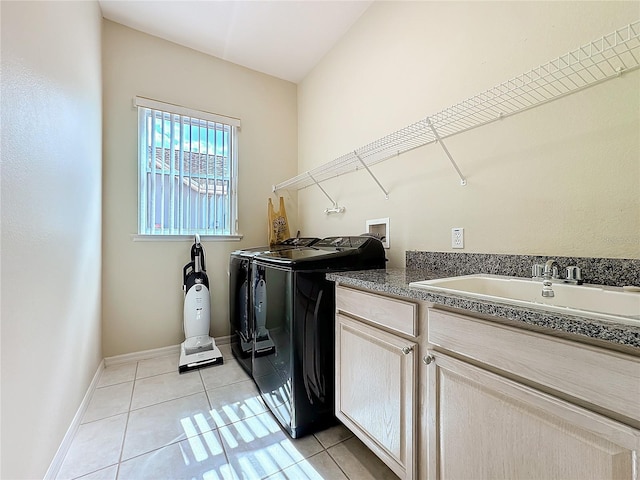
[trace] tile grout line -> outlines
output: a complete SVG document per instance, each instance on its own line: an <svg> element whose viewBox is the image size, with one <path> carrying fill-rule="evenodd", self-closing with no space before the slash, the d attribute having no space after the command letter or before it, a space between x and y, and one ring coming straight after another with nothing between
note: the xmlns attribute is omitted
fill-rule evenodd
<svg viewBox="0 0 640 480"><path fill-rule="evenodd" d="M215 424L215 429L217 433L223 453L225 457L226 465L228 465L231 471L235 473L233 466L230 461L229 456L225 447L225 444L222 438L222 434L219 431L220 427ZM199 368L198 372L203 385L203 386L209 407L209 413L211 414L212 409L213 409L211 401L204 379L202 375L202 370ZM212 417L212 421L215 423Z"/></svg>
<svg viewBox="0 0 640 480"><path fill-rule="evenodd" d="M338 468L344 475L347 479L347 480L351 480L351 479L347 473L342 467L339 462L335 459L329 450L329 448L327 448L326 452L334 463L335 464L336 464ZM349 439L345 439L341 441L332 446L331 448L345 442Z"/></svg>
<svg viewBox="0 0 640 480"><path fill-rule="evenodd" d="M124 450L124 446L130 417L132 402L135 390L138 369L139 365L139 361L136 361L136 365L134 371L134 376L132 388L130 398L126 421L121 444L120 447L120 454L117 462L115 479L117 480L119 476L122 462L122 458Z"/></svg>
<svg viewBox="0 0 640 480"><path fill-rule="evenodd" d="M142 406L131 409L129 409L129 412L137 412L137 411L156 406L171 402L190 397L205 393L205 391L200 391L174 398L171 398L147 405Z"/></svg>
<svg viewBox="0 0 640 480"><path fill-rule="evenodd" d="M121 415L125 413L127 414L127 419L125 423L125 429L123 433L123 437L120 448L120 454L116 463L104 466L92 471L84 472L80 475L72 479L76 480L81 478L111 467L116 465L116 473L115 480L119 472L124 442L131 404L133 393L133 389L135 385L135 372L137 372L137 360L136 362L136 369L134 373L134 378L132 382L132 390L129 403L129 407L127 412L119 413L100 418L87 422L81 425L86 425ZM121 385L125 383L129 383L129 381L124 381L113 384L105 385L100 387L96 386L93 393L99 389L109 387L116 385Z"/></svg>
<svg viewBox="0 0 640 480"><path fill-rule="evenodd" d="M314 457L318 456L322 453L326 453L335 466L342 472L347 480L351 480L350 478L344 470L340 465L333 457L330 453L327 448L322 451L315 454L300 461L295 463L294 465L298 465L304 462L309 460ZM343 440L332 446L338 445L347 440ZM286 467L289 468L291 467Z"/></svg>

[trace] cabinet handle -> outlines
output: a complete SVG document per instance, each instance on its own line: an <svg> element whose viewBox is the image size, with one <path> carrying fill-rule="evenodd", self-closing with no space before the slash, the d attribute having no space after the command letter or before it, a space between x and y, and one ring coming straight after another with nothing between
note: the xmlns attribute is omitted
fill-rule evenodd
<svg viewBox="0 0 640 480"><path fill-rule="evenodd" d="M425 355L423 358L423 363L426 365L428 365L435 361L435 358L431 355Z"/></svg>
<svg viewBox="0 0 640 480"><path fill-rule="evenodd" d="M413 347L406 346L401 349L403 350L401 350L404 355L407 355L413 351Z"/></svg>

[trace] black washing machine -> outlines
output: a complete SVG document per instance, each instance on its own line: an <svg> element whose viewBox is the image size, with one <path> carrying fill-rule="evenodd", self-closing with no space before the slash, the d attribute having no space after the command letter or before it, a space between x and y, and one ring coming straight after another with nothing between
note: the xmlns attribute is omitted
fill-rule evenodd
<svg viewBox="0 0 640 480"><path fill-rule="evenodd" d="M229 311L231 342L232 353L247 373L251 374L254 326L253 309L250 296L251 288L250 284L251 280L252 260L256 255L273 251L301 248L309 246L321 240L317 238L305 238L295 237L271 246L256 247L234 251L230 256L229 269Z"/></svg>
<svg viewBox="0 0 640 480"><path fill-rule="evenodd" d="M337 422L334 415L335 283L325 279L325 273L342 271L385 268L385 252L380 240L366 236L328 237L307 248L284 250L259 254L253 257L252 294L256 326L252 359L252 376L266 404L287 432L294 438L318 431ZM257 332L262 327L262 338Z"/></svg>

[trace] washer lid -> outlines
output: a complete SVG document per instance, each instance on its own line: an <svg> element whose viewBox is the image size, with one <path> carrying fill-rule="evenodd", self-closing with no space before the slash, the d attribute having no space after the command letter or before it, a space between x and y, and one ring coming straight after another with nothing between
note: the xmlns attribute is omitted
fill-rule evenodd
<svg viewBox="0 0 640 480"><path fill-rule="evenodd" d="M259 254L267 253L276 251L306 247L312 245L320 240L320 239L313 237L292 237L274 245L268 246L255 247L244 249L240 249L232 252L232 255L242 257L253 257Z"/></svg>
<svg viewBox="0 0 640 480"><path fill-rule="evenodd" d="M267 252L256 256L256 262L274 264L289 268L300 268L318 270L334 270L380 268L385 268L385 256L384 249L379 239L368 237L355 237L346 236L342 237L328 237L319 241L312 246L302 248Z"/></svg>

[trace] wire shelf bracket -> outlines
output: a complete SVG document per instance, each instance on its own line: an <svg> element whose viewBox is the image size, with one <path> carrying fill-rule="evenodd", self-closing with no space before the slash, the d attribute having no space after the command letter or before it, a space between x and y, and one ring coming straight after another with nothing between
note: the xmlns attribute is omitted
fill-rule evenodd
<svg viewBox="0 0 640 480"><path fill-rule="evenodd" d="M310 172L306 172L310 178L314 183L331 202L333 206L325 209L324 214L338 213L343 213L346 208L338 206L337 202L332 199L332 198L321 185L313 176Z"/></svg>
<svg viewBox="0 0 640 480"><path fill-rule="evenodd" d="M307 186L315 184L320 190L329 200L332 204L332 207L326 208L324 211L325 214L342 213L346 210L344 206L339 206L337 202L333 200L333 199L322 186L314 177L311 172L307 171L302 175L307 177L311 182ZM286 188L286 186L284 187L280 185L273 185L272 190L274 193L278 191ZM297 178L302 176L300 174Z"/></svg>
<svg viewBox="0 0 640 480"><path fill-rule="evenodd" d="M333 209L344 209L336 204L320 185L324 181L359 170L364 166L388 198L388 193L369 168L378 163L432 143L439 143L460 177L462 186L466 184L466 180L442 140L534 108L621 76L640 67L640 19L577 48L561 56L498 85L346 154L274 186L274 191L284 189L302 189L316 184L334 205Z"/></svg>
<svg viewBox="0 0 640 480"><path fill-rule="evenodd" d="M357 151L354 150L354 154L357 159L370 175L385 195L385 197L388 201L389 195L388 191L383 187L383 186L367 165L362 159L360 155L358 155Z"/></svg>
<svg viewBox="0 0 640 480"><path fill-rule="evenodd" d="M449 159L452 165L458 174L460 178L460 184L464 187L467 183L467 181L450 153L448 149L442 140L434 126L429 117L427 117L426 121L432 131L435 138L435 141L439 143L441 147Z"/></svg>

